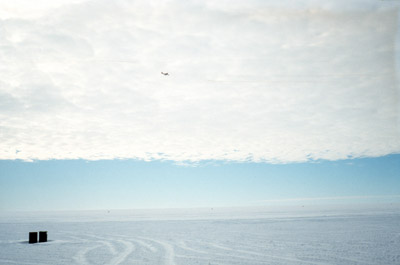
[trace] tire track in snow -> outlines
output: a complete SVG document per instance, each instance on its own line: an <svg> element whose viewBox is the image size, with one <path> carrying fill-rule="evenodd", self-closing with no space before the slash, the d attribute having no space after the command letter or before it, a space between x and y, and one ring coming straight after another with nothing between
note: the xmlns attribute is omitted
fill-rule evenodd
<svg viewBox="0 0 400 265"><path fill-rule="evenodd" d="M186 241L180 241L177 245L179 248L190 251L191 252L193 252L201 254L209 254L205 251L199 250L192 248L188 246L187 245Z"/></svg>
<svg viewBox="0 0 400 265"><path fill-rule="evenodd" d="M85 235L99 240L94 241L98 243L99 243L107 247L111 253L112 255L116 255L118 253L114 245L114 244L111 243L109 239L108 241L107 238L98 236L96 235Z"/></svg>
<svg viewBox="0 0 400 265"><path fill-rule="evenodd" d="M25 262L16 261L4 259L0 259L0 264L11 264L26 265L39 265L39 263Z"/></svg>
<svg viewBox="0 0 400 265"><path fill-rule="evenodd" d="M107 246L110 251L112 255L116 255L117 253L116 249L115 249L114 245L107 241L97 241L100 243L106 246Z"/></svg>
<svg viewBox="0 0 400 265"><path fill-rule="evenodd" d="M97 248L101 247L101 245L95 245L95 246L84 248L86 249L79 250L75 256L72 258L78 262L78 264L85 265L90 265L90 264L87 260L87 253Z"/></svg>
<svg viewBox="0 0 400 265"><path fill-rule="evenodd" d="M231 248L212 243L207 244L212 247L228 251L235 253L248 255L261 257L264 258L269 258L277 260L284 260L290 262L294 264L306 264L321 265L325 265L326 263L315 262L302 260L294 257L279 256L262 253L252 251L240 250L235 250ZM222 255L239 258L244 259L249 259L249 256L243 256L231 254L216 254L218 255Z"/></svg>
<svg viewBox="0 0 400 265"><path fill-rule="evenodd" d="M116 265L120 264L126 260L127 258L135 249L134 245L131 242L123 240L119 239L121 240L115 240L118 242L124 245L125 247L126 248L115 257L111 260L109 264L112 265Z"/></svg>
<svg viewBox="0 0 400 265"><path fill-rule="evenodd" d="M175 254L173 245L164 241L162 241L154 239L142 237L139 238L154 242L162 246L165 252L165 258L164 256L165 261L165 265L176 265L175 260Z"/></svg>
<svg viewBox="0 0 400 265"><path fill-rule="evenodd" d="M91 235L87 234L84 236L96 239L91 241L87 240L85 242L92 242L98 244L95 246L86 248L78 252L78 253L74 259L83 265L87 265L92 264L87 261L87 256L89 252L99 247L106 246L112 256L111 260L106 264L115 265L120 264L125 261L130 254L135 250L134 244L126 240L118 239L111 239L107 240L107 238L95 235ZM115 245L115 241L125 246L123 251L118 251Z"/></svg>
<svg viewBox="0 0 400 265"><path fill-rule="evenodd" d="M157 252L157 249L153 246L152 245L147 243L142 240L136 239L134 239L132 240L145 248L150 250L153 253Z"/></svg>

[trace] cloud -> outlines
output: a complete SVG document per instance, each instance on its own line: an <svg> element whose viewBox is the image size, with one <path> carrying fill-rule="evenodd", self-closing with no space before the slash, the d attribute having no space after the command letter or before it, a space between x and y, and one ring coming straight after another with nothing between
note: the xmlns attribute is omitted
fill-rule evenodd
<svg viewBox="0 0 400 265"><path fill-rule="evenodd" d="M321 4L315 1L299 1L294 7L290 2L248 1L239 3L207 1L99 1L68 1L42 2L31 15L21 3L0 2L0 19L0 159L113 159L117 158L164 159L179 161L224 160L282 163L322 159L334 160L352 157L380 156L400 152L398 71L396 67L397 48L398 8L396 4L382 1L339 1L334 4ZM161 70L169 72L170 76L160 75Z"/></svg>

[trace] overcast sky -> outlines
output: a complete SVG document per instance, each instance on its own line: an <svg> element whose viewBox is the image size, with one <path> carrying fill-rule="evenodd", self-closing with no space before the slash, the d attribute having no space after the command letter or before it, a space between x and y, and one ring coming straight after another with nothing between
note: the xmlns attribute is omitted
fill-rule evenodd
<svg viewBox="0 0 400 265"><path fill-rule="evenodd" d="M323 159L332 160L360 157L376 157L400 152L398 67L398 3L394 1L300 1L137 1L120 0L74 1L6 1L0 0L0 159L46 160L51 159L103 159L130 158L144 160L164 159L179 162L210 160L218 160L284 163ZM162 76L160 71L169 72L169 76Z"/></svg>
<svg viewBox="0 0 400 265"><path fill-rule="evenodd" d="M318 1L309 0L289 1L250 0L246 1L178 0L167 1L105 0L12 0L0 0L0 210L58 210L281 205L372 203L400 203L400 172L400 66L399 1L352 0Z"/></svg>

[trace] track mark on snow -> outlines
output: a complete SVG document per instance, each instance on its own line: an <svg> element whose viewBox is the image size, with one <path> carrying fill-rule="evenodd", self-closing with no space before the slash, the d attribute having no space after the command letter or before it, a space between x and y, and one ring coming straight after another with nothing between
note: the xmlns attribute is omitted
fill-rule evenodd
<svg viewBox="0 0 400 265"><path fill-rule="evenodd" d="M135 248L133 244L131 242L123 240L115 240L118 242L124 245L124 250L111 260L109 264L113 265L117 265L120 264L126 260L129 255L133 252Z"/></svg>
<svg viewBox="0 0 400 265"><path fill-rule="evenodd" d="M251 251L241 250L237 250L213 243L209 243L208 245L213 247L219 249L232 252L236 254L216 254L219 256L228 256L247 260L251 257L255 256L260 257L264 259L269 258L277 260L284 260L290 262L294 264L305 264L320 265L325 264L327 263L322 263L309 261L305 261L294 257L280 256L273 255ZM239 254L243 254L247 256L236 255Z"/></svg>
<svg viewBox="0 0 400 265"><path fill-rule="evenodd" d="M38 263L27 262L23 262L10 260L4 259L0 259L0 264L11 264L26 265L37 265Z"/></svg>
<svg viewBox="0 0 400 265"><path fill-rule="evenodd" d="M94 245L96 246L88 247L86 248L78 251L78 252L73 259L77 261L79 265L80 264L84 265L88 265L90 264L87 260L87 256L88 252L89 252L99 247L101 247L101 245Z"/></svg>
<svg viewBox="0 0 400 265"><path fill-rule="evenodd" d="M147 243L142 240L137 239L133 239L133 241L134 241L140 245L146 248L147 249L148 249L153 253L157 252L157 249L153 246L152 245Z"/></svg>
<svg viewBox="0 0 400 265"><path fill-rule="evenodd" d="M165 252L165 258L164 256L165 261L165 265L176 265L175 260L175 254L173 245L164 241L157 240L149 238L141 237L140 238L150 241L154 242L162 246Z"/></svg>
<svg viewBox="0 0 400 265"><path fill-rule="evenodd" d="M111 243L111 241L114 241L107 238L95 235L92 235L86 234L86 236L92 238L96 239L95 241L91 240L91 242L94 242L99 243L107 247L109 251L110 251L112 255L116 255L118 252L115 248L114 244ZM85 240L88 241L90 240Z"/></svg>
<svg viewBox="0 0 400 265"><path fill-rule="evenodd" d="M191 252L193 252L201 254L207 254L207 252L205 251L200 250L192 248L188 246L187 247L186 241L180 241L177 245L179 248L190 251Z"/></svg>

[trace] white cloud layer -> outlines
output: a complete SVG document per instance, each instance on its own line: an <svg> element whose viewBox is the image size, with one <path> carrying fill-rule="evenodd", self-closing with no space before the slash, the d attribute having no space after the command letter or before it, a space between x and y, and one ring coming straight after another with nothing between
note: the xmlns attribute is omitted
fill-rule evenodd
<svg viewBox="0 0 400 265"><path fill-rule="evenodd" d="M0 159L112 159L116 158L163 159L182 161L218 160L288 162L322 159L334 160L352 157L377 156L400 152L398 69L398 4L392 1L328 1L324 4L319 1L251 1L133 1L129 0L65 1L0 1ZM170 76L161 76L160 71L170 72Z"/></svg>

